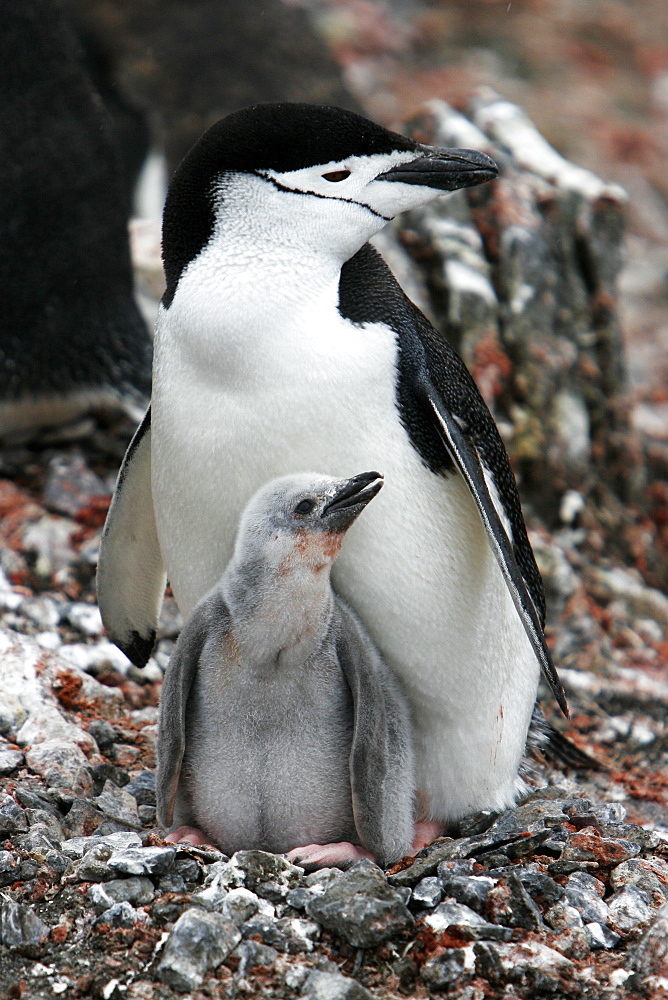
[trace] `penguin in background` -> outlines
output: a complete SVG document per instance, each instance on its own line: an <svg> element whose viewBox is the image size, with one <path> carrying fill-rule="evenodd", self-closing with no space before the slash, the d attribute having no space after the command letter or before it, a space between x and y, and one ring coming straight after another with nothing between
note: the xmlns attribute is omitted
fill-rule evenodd
<svg viewBox="0 0 668 1000"><path fill-rule="evenodd" d="M355 608L387 663L403 683L414 719L417 788L433 833L480 808L504 809L524 787L519 773L541 668L564 713L567 703L544 639L544 595L509 461L493 419L463 362L405 295L368 239L397 215L450 191L492 180L498 167L483 152L427 147L342 109L301 104L255 105L226 117L206 132L176 170L163 217L163 255L167 284L157 322L152 403L128 450L103 534L98 575L99 604L108 633L135 663L143 664L150 655L166 577L186 618L216 581L231 556L238 519L249 498L267 478L315 468L338 477L351 467L384 468L386 486L371 510L350 529L350 543L333 568L334 589Z"/></svg>
<svg viewBox="0 0 668 1000"><path fill-rule="evenodd" d="M83 51L57 4L44 0L26 0L4 6L0 45L0 231L3 245L0 285L0 442L36 437L41 429L68 423L92 411L126 412L138 419L150 395L152 342L134 299L127 224L132 176L124 176L112 115L108 113L85 66ZM117 119L131 135L140 162L147 142L141 121L129 108L118 108Z"/></svg>
<svg viewBox="0 0 668 1000"><path fill-rule="evenodd" d="M368 856L386 868L410 852L413 839L414 780L410 713L400 688L356 616L331 590L330 571L348 529L382 487L382 477L373 471L344 480L307 474L279 478L265 485L250 500L242 515L233 555L220 580L200 602L181 633L166 672L161 697L157 747L158 765L156 788L159 822L174 829L166 839L212 844L230 855L240 849L257 849L288 854L289 859L307 868L349 865Z"/></svg>

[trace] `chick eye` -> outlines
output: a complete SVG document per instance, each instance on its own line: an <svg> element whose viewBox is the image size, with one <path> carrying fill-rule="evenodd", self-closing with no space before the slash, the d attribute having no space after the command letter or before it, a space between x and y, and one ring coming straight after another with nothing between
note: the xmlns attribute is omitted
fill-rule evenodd
<svg viewBox="0 0 668 1000"><path fill-rule="evenodd" d="M306 514L310 512L314 506L314 502L308 499L305 499L295 506L295 513L300 514Z"/></svg>
<svg viewBox="0 0 668 1000"><path fill-rule="evenodd" d="M340 170L329 172L322 175L324 179L330 182L340 182L346 179L350 176L350 171L343 169Z"/></svg>

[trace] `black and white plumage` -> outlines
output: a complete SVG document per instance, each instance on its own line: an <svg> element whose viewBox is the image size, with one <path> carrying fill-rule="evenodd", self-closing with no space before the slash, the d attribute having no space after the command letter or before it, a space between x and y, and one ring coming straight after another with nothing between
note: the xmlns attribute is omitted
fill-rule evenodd
<svg viewBox="0 0 668 1000"><path fill-rule="evenodd" d="M105 530L100 557L99 594L103 618L112 637L139 663L150 651L166 572L185 616L219 575L231 552L237 519L246 501L266 478L315 467L335 476L352 467L383 467L387 486L367 516L351 528L351 543L333 568L337 591L355 607L386 660L404 683L416 725L418 781L430 818L447 822L477 808L508 806L522 786L518 773L542 667L563 709L566 702L543 637L544 601L540 577L527 537L514 478L493 420L463 362L408 299L367 240L393 217L446 191L489 180L497 166L482 152L428 148L343 110L302 105L264 105L239 112L213 126L176 171L165 208L163 248L167 285L156 333L153 404L127 455Z"/></svg>
<svg viewBox="0 0 668 1000"><path fill-rule="evenodd" d="M409 852L413 837L414 782L410 714L401 690L354 614L331 590L330 571L348 528L383 486L375 471L344 480L306 474L272 480L251 499L243 514L232 559L216 586L199 602L181 634L168 667L162 691L158 740L157 802L159 819L165 827L187 825L202 831L228 855L241 848L287 852L303 861L314 856L350 864L364 847L383 865L392 864Z"/></svg>

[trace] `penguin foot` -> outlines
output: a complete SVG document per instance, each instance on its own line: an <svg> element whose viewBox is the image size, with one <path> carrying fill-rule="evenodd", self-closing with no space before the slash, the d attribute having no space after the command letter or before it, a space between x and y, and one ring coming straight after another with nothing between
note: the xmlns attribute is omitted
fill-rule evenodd
<svg viewBox="0 0 668 1000"><path fill-rule="evenodd" d="M299 866L310 872L325 867L337 867L345 870L357 861L364 858L374 861L373 855L364 849L347 842L340 842L323 845L314 844L296 848L286 853L287 860L294 864Z"/></svg>
<svg viewBox="0 0 668 1000"><path fill-rule="evenodd" d="M412 852L416 853L433 842L437 838L443 835L444 828L442 823L435 821L417 821L414 825L414 837L412 847Z"/></svg>
<svg viewBox="0 0 668 1000"><path fill-rule="evenodd" d="M198 828L185 825L178 828L164 838L167 843L177 843L184 842L189 843L195 846L210 847L216 850L220 850L219 846L212 841L205 833Z"/></svg>

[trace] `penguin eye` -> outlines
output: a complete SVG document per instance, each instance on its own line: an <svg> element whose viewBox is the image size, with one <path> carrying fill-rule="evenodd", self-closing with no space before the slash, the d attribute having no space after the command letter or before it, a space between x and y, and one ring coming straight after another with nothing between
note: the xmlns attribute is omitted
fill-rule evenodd
<svg viewBox="0 0 668 1000"><path fill-rule="evenodd" d="M295 514L307 514L312 510L314 506L314 502L308 499L304 499L296 505L295 510Z"/></svg>
<svg viewBox="0 0 668 1000"><path fill-rule="evenodd" d="M350 176L351 171L344 169L340 170L329 172L322 175L324 179L330 182L340 182L346 179Z"/></svg>

